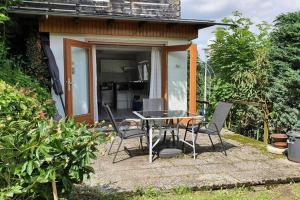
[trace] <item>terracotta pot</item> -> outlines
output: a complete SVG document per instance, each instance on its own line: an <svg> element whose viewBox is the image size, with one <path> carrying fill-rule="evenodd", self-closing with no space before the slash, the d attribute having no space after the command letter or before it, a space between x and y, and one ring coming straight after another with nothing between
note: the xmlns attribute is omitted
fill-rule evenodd
<svg viewBox="0 0 300 200"><path fill-rule="evenodd" d="M272 146L275 146L273 147L284 149L288 147L287 141L288 137L286 134L272 134L271 136L272 142Z"/></svg>
<svg viewBox="0 0 300 200"><path fill-rule="evenodd" d="M283 149L288 147L288 146L287 142L274 142L272 145L277 148L279 148Z"/></svg>

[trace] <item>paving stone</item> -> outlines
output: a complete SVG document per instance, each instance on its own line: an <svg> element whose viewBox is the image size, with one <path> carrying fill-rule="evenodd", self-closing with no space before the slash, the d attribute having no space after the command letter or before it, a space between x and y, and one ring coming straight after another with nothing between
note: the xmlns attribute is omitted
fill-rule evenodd
<svg viewBox="0 0 300 200"><path fill-rule="evenodd" d="M185 186L202 188L231 187L237 185L259 184L277 182L287 182L292 179L300 181L300 163L292 162L283 157L282 159L273 159L269 156L261 153L258 149L230 140L225 140L228 155L226 156L222 153L222 149L216 138L213 139L216 144L216 152L211 148L209 138L204 136L199 136L197 142L197 156L196 160L192 159L191 148L186 148L187 154L179 158L165 159L156 159L151 165L148 161L148 155L146 149L144 152L138 149L139 142L136 140L126 141L125 145L135 156L131 157L124 151L123 145L117 157L118 163L112 164L113 155L107 156L103 153L107 146L103 145L99 146L100 151L97 155L97 159L92 163L96 173L90 179L85 181L85 185L96 187L104 191L131 191L141 187L145 188L150 187L169 189L180 186ZM188 139L191 138L189 134Z"/></svg>
<svg viewBox="0 0 300 200"><path fill-rule="evenodd" d="M217 174L199 174L199 175L195 177L195 179L197 182L197 187L200 188L217 188L215 187L221 188L222 186L229 185L233 185L237 183L238 181L238 180L231 176L226 174L221 174L223 175Z"/></svg>
<svg viewBox="0 0 300 200"><path fill-rule="evenodd" d="M195 166L203 173L206 174L227 174L232 172L239 171L238 167L237 169L233 164L221 163L223 164L217 163L219 164L208 164Z"/></svg>
<svg viewBox="0 0 300 200"><path fill-rule="evenodd" d="M256 161L245 161L241 160L240 162L237 162L233 164L234 166L235 167L241 170L241 171L246 170L254 170L252 171L256 170L265 169L270 169L271 167L268 163L264 162Z"/></svg>
<svg viewBox="0 0 300 200"><path fill-rule="evenodd" d="M237 183L238 184L258 184L263 183L266 178L266 172L264 171L242 171L238 172L234 172L230 174L233 178L238 180Z"/></svg>

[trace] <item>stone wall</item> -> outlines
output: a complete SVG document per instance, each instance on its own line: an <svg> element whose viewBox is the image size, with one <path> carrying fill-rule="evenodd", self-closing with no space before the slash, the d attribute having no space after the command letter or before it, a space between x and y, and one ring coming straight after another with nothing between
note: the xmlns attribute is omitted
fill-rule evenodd
<svg viewBox="0 0 300 200"><path fill-rule="evenodd" d="M72 12L76 12L84 14L101 15L116 15L137 16L148 17L171 18L180 18L180 0L50 0L46 1L36 0L32 0L30 1L24 1L23 7L32 8L37 9L35 8L48 9L51 11Z"/></svg>

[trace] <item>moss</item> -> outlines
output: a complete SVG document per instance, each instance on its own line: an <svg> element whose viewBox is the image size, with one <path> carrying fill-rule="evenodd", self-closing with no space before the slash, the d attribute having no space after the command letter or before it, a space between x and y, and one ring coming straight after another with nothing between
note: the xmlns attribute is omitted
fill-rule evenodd
<svg viewBox="0 0 300 200"><path fill-rule="evenodd" d="M283 155L272 154L268 152L265 144L261 141L260 141L247 137L237 134L226 134L222 136L224 137L223 138L236 141L242 144L250 146L259 150L260 150L261 153L268 156L272 158L282 158L285 156Z"/></svg>
<svg viewBox="0 0 300 200"><path fill-rule="evenodd" d="M110 200L150 200L189 200L193 199L198 200L204 200L208 199L217 200L221 199L224 200L254 200L289 199L299 199L299 184L294 183L292 184L278 185L274 185L270 187L263 186L253 187L242 187L231 189L212 190L198 191L194 191L190 190L182 193L175 190L167 192L156 190L152 188L144 190L139 189L138 191L131 193L119 193L115 192L104 194L100 192L95 188L90 188L86 187L82 188L76 188L76 191L73 192L72 199L77 200L81 199Z"/></svg>

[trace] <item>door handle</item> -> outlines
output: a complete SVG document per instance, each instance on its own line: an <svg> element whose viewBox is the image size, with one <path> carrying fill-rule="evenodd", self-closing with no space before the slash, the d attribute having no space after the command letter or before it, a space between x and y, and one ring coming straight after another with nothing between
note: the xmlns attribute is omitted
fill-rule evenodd
<svg viewBox="0 0 300 200"><path fill-rule="evenodd" d="M73 85L72 81L69 79L66 81L67 86L69 93L71 90L71 85Z"/></svg>

